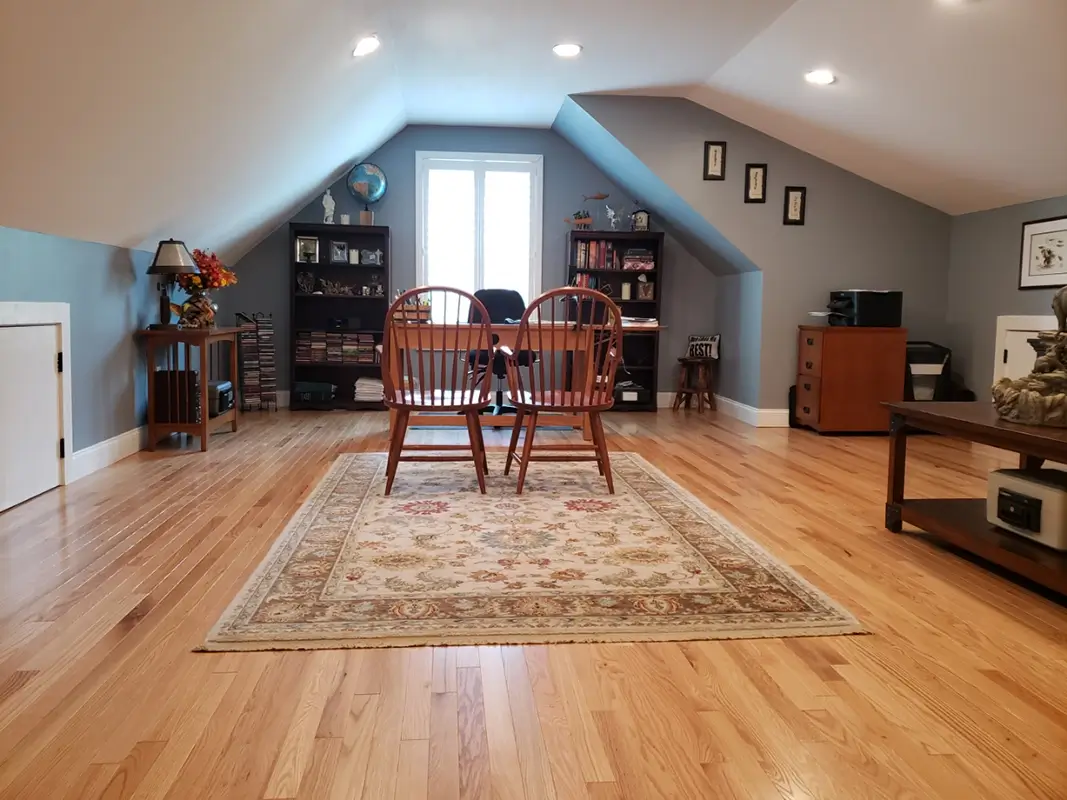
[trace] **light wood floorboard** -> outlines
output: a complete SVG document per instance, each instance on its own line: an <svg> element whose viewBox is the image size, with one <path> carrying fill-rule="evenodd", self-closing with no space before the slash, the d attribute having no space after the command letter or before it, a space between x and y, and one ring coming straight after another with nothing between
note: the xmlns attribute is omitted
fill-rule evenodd
<svg viewBox="0 0 1067 800"><path fill-rule="evenodd" d="M0 799L5 800L115 799L222 800L470 800L781 798L1067 798L1067 607L918 536L895 536L882 529L887 443L883 438L823 438L801 431L756 430L715 415L658 413L606 416L611 448L638 452L860 617L871 636L672 643L211 654L192 653L338 453L387 449L384 413L246 414L241 433L216 435L208 454L186 443L139 455L0 515ZM934 437L917 437L909 445L908 497L980 496L987 470L1014 463L1010 454ZM458 431L413 431L422 443L455 443ZM485 436L493 450L506 444L509 430ZM543 440L576 435L546 432Z"/></svg>

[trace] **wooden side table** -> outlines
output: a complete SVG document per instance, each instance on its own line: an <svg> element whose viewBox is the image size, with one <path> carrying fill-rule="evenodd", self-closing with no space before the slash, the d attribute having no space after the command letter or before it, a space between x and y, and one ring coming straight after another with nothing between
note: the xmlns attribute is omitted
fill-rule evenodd
<svg viewBox="0 0 1067 800"><path fill-rule="evenodd" d="M717 406L714 393L717 363L717 359L680 357L678 361L680 365L678 386L672 409L677 410L684 404L685 408L690 408L693 396L697 398L698 413L703 413L706 402L710 410L715 410Z"/></svg>
<svg viewBox="0 0 1067 800"><path fill-rule="evenodd" d="M154 450L159 439L172 433L184 433L201 437L201 451L207 451L210 433L228 423L235 433L238 429L240 399L238 395L237 345L240 328L228 328L139 330L136 335L145 342L148 377L148 450ZM209 383L224 378L232 383L234 406L216 416L211 416L209 405Z"/></svg>

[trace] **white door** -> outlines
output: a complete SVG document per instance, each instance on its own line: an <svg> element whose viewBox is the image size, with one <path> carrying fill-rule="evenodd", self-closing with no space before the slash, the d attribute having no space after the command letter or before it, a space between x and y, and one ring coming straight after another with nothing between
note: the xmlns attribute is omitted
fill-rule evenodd
<svg viewBox="0 0 1067 800"><path fill-rule="evenodd" d="M58 325L0 327L0 464L0 512L59 485L61 465L59 454L61 408L61 384L57 366L57 356L60 350L60 330Z"/></svg>

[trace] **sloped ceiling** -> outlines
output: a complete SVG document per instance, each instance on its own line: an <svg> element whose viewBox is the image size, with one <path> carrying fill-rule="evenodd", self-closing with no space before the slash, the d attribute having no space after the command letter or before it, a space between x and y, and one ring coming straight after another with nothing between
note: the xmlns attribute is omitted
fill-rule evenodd
<svg viewBox="0 0 1067 800"><path fill-rule="evenodd" d="M512 3L495 0L221 0L154 2L143 0L0 0L0 225L135 248L153 248L159 238L172 236L215 249L227 260L234 261L352 163L373 151L409 121L549 126L567 93L696 81L716 70L791 4L792 0L709 1L667 0L656 6L595 0ZM577 38L595 58L564 62L550 54L553 43ZM373 31L383 40L381 51L361 60L351 57L355 41Z"/></svg>
<svg viewBox="0 0 1067 800"><path fill-rule="evenodd" d="M1067 192L1067 102L1067 0L663 0L656 4L598 0L522 3L493 0L181 0L175 3L140 0L0 0L0 225L129 247L151 248L160 237L177 236L234 260L348 167L409 122L549 126L567 94L618 91L683 95L884 185L953 214ZM839 83L820 91L802 83L802 72L825 63L839 72ZM373 31L384 41L380 51L365 59L352 59L354 42ZM558 41L580 41L586 48L579 60L557 60L548 49Z"/></svg>

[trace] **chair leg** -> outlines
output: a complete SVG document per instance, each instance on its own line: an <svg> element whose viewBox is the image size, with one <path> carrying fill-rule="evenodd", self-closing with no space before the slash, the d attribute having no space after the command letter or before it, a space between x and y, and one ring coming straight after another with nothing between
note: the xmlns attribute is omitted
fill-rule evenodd
<svg viewBox="0 0 1067 800"><path fill-rule="evenodd" d="M467 424L470 441L472 456L478 483L481 494L486 494L486 488L485 475L483 469L484 454L479 446L480 436L480 421L477 417L477 412L467 412L465 416Z"/></svg>
<svg viewBox="0 0 1067 800"><path fill-rule="evenodd" d="M524 440L523 454L520 461L517 485L517 494L522 494L526 474L530 461L530 457L532 452L538 414L538 411L532 411L529 415L525 441Z"/></svg>
<svg viewBox="0 0 1067 800"><path fill-rule="evenodd" d="M390 496L407 429L410 412L403 409L398 409L395 423L392 429L387 465L385 495Z"/></svg>
<svg viewBox="0 0 1067 800"><path fill-rule="evenodd" d="M608 488L609 494L614 494L613 478L611 470L610 461L607 444L601 417L600 412L591 412L590 417L594 440L598 457L603 465L603 474Z"/></svg>
<svg viewBox="0 0 1067 800"><path fill-rule="evenodd" d="M526 412L521 409L517 409L505 465L504 476L508 476L513 461L524 419Z"/></svg>
<svg viewBox="0 0 1067 800"><path fill-rule="evenodd" d="M482 464L485 475L488 475L488 462L484 439L484 429L480 421L480 414L477 412L474 416L475 426L479 444L479 449L482 455Z"/></svg>

